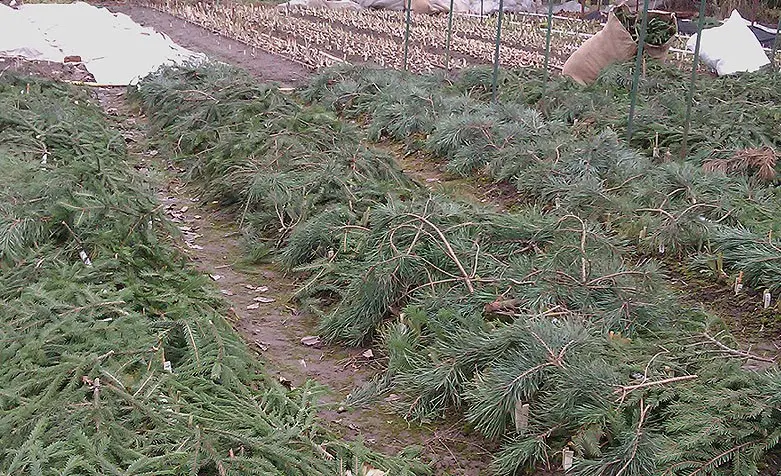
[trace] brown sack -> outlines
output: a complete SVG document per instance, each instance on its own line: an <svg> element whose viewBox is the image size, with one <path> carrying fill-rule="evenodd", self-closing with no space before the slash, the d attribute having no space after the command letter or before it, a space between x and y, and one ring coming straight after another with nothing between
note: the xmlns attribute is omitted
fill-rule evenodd
<svg viewBox="0 0 781 476"><path fill-rule="evenodd" d="M606 24L602 30L582 44L580 48L573 53L565 63L563 69L563 74L570 77L579 83L585 85L593 83L604 68L614 63L629 60L636 54L637 46L631 35L611 11Z"/></svg>
<svg viewBox="0 0 781 476"><path fill-rule="evenodd" d="M675 13L652 10L648 10L648 14L649 22L651 18L660 18L664 20L674 27L674 33L668 41L662 45L652 45L646 42L644 46L644 51L651 57L660 61L664 61L678 31L677 19Z"/></svg>
<svg viewBox="0 0 781 476"><path fill-rule="evenodd" d="M423 14L431 14L435 12L435 11L431 4L431 0L411 0L411 10L416 13ZM404 3L406 4L406 0Z"/></svg>

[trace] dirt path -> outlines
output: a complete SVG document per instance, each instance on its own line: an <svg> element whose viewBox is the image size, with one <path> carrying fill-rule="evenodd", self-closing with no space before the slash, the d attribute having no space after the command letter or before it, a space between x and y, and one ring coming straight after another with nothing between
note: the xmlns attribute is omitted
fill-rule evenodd
<svg viewBox="0 0 781 476"><path fill-rule="evenodd" d="M104 6L113 12L126 14L139 24L150 27L169 36L178 44L186 48L204 53L212 59L224 62L242 68L261 80L278 82L285 86L293 87L302 83L312 74L311 70L297 63L284 58L244 44L187 22L171 15L148 8L124 2L112 2L110 3L94 3L100 6Z"/></svg>
<svg viewBox="0 0 781 476"><path fill-rule="evenodd" d="M299 311L291 298L298 284L281 273L271 264L249 264L244 261L246 254L240 244L241 237L234 218L217 209L216 204L202 202L182 184L175 174L177 170L169 164L167 177L159 196L170 218L179 226L183 248L202 271L210 275L232 308L227 318L235 321L234 327L267 365L268 371L286 385L300 386L309 378L327 387L328 392L321 401L326 406L319 416L332 423L332 428L348 439L363 438L371 448L393 455L411 444L423 447L426 454L438 467L441 474L477 475L485 465L488 452L462 434L463 423L457 421L447 425L424 427L410 426L381 401L367 408L346 410L340 405L352 390L368 382L382 366L375 359L376 350L337 348L316 343L316 316Z"/></svg>
<svg viewBox="0 0 781 476"><path fill-rule="evenodd" d="M484 448L488 444L479 438L465 434L463 420L455 419L436 425L410 425L397 415L386 401L382 400L365 408L340 408L350 392L369 381L382 367L377 350L366 348L343 349L315 343L317 317L298 310L292 296L298 284L269 262L248 263L235 216L220 209L216 203L202 202L196 191L186 186L180 177L185 172L148 145L146 139L146 119L128 107L124 88L97 89L100 102L124 137L138 170L148 176L157 189L157 195L169 218L178 227L180 235L173 237L174 244L203 272L209 276L230 307L226 317L265 364L269 374L278 378L283 385L300 386L307 380L314 380L325 388L320 416L333 430L348 440L362 439L370 448L393 455L410 445L423 448L423 459L432 463L436 474L474 476L484 474L491 457L491 450Z"/></svg>

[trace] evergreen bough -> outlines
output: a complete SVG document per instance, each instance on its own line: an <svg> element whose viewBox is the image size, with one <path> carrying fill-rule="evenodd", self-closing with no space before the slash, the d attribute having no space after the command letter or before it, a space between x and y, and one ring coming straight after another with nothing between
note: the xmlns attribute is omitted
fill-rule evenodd
<svg viewBox="0 0 781 476"><path fill-rule="evenodd" d="M365 462L397 474L427 474L413 457L387 458L331 436L316 418L319 389L310 382L290 392L270 377L224 317L226 310L206 281L169 243L169 226L148 184L133 169L120 134L110 127L93 99L85 92L5 72L0 79L0 165L6 177L0 189L0 447L0 474L79 474L221 474L300 475L358 473Z"/></svg>
<svg viewBox="0 0 781 476"><path fill-rule="evenodd" d="M777 209L770 192L746 178L709 173L690 163L657 163L623 145L610 130L587 139L560 135L566 121L551 122L517 105L488 106L457 91L458 84L370 70L335 70L315 79L303 97L324 99L344 116L368 122L373 137L412 138L408 145L449 159L465 175L486 168L498 178L516 181L526 206L507 214L428 192L403 178L387 157L362 144L360 129L346 126L319 106L302 106L270 88L238 96L232 92L258 88L235 73L208 66L201 69L168 69L142 83L137 92L158 136L198 177L203 190L236 207L237 217L249 231L278 248L281 263L303 276L299 298L316 299L324 338L353 345L378 338L388 358L388 371L354 397L369 402L372 392L403 392L399 410L412 420L437 418L452 408L460 409L477 432L505 441L492 467L495 474L534 474L535 468L559 466L563 447L575 452L575 474L624 476L717 474L756 475L777 450L781 425L780 374L775 366L763 374L743 369L742 360L758 358L735 348L715 316L682 303L666 283L660 264L652 258L638 258L637 251L686 253L718 246L729 266L741 263L731 232L748 223L755 230L769 230L776 224L763 213ZM246 185L289 173L285 178L257 193ZM411 89L406 80L444 84L442 90ZM250 174L225 178L248 162L257 164ZM309 117L304 128L287 129L290 117ZM390 104L412 105L410 118L399 118L407 109ZM761 263L750 279L762 279ZM292 147L279 150L279 136ZM356 155L339 154L346 149L361 151ZM528 419L518 416L528 403ZM336 178L347 186L330 188Z"/></svg>

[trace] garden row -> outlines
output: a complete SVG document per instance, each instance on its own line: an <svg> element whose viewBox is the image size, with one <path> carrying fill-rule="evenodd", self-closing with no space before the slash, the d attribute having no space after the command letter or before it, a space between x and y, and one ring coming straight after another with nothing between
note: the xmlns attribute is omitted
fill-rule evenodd
<svg viewBox="0 0 781 476"><path fill-rule="evenodd" d="M491 103L491 71L470 69L453 82L440 76L412 76L396 72L358 68L334 69L318 77L303 94L306 100L326 103L347 118L365 121L371 140L389 139L406 143L407 148L446 162L449 171L465 176L482 175L494 181L509 181L516 186L521 202L598 221L616 235L631 241L641 254L687 256L700 267L718 258L717 278L725 277L722 263L737 274L742 271L748 284L770 291L776 299L781 288L781 242L774 238L781 230L781 198L775 186L778 151L781 146L781 88L773 75L765 73L723 79L702 78L697 85L688 142L692 153L680 160L686 106L682 73L673 68L651 67L641 84L632 138L628 148L624 141L632 71L621 65L608 69L594 86L583 88L562 77L554 78L542 94L542 71L530 69L504 73L501 100Z"/></svg>
<svg viewBox="0 0 781 476"><path fill-rule="evenodd" d="M575 455L575 474L643 475L758 474L781 439L781 375L743 370L743 360L767 364L770 359L738 350L718 317L684 304L668 284L654 253L706 253L716 245L727 265L744 270L751 283L770 281L776 271L757 262L754 269L742 265L746 246L769 252L776 243L758 235L773 225L757 211L775 207L771 189L748 178L708 172L690 162L659 163L626 147L612 131L581 139L565 121L548 119L518 102L487 103L481 96L482 86L467 81L481 72L469 72L455 84L436 77L413 77L385 71L335 70L321 76L302 94L310 106L222 66L166 70L144 81L135 93L152 123L152 137L184 166L206 195L233 209L254 246L276 251L280 265L302 277L297 297L321 317L320 334L329 341L355 345L370 340L381 343L388 371L352 396L354 405L391 391L405 395L398 408L410 419L428 420L458 408L477 431L504 442L492 468L496 474L509 474L562 465L562 449ZM486 169L494 179L517 183L521 199L509 214L430 192L406 178L387 154L364 143L386 137L405 142L411 152L423 152L448 160L454 171L467 174ZM365 122L369 133L338 117L336 113ZM749 221L754 232L739 227Z"/></svg>
<svg viewBox="0 0 781 476"><path fill-rule="evenodd" d="M174 248L169 238L172 229L149 185L135 170L120 132L111 127L95 102L86 92L5 72L0 79L0 167L5 172L0 192L0 474L261 474L265 475L362 474L364 463L390 470L394 474L426 474L425 468L415 468L414 458L383 458L356 445L333 439L315 418L318 388L311 383L291 392L270 377L224 317L228 311L204 278Z"/></svg>

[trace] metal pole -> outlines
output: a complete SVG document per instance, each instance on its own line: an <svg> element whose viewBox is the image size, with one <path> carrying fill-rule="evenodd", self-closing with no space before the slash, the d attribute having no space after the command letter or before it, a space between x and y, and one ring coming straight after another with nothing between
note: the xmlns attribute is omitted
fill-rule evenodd
<svg viewBox="0 0 781 476"><path fill-rule="evenodd" d="M692 103L699 62L699 55L701 43L702 32L704 27L705 15L705 9L707 0L701 0L698 23L698 30L694 53L691 77L686 99L687 103L684 124L684 130L681 147L681 159L685 159L688 153L688 137L690 129Z"/></svg>
<svg viewBox="0 0 781 476"><path fill-rule="evenodd" d="M497 98L497 88L499 64L500 52L500 46L501 30L503 18L503 0L499 0L498 20L496 37L494 59L492 85L492 100L495 102Z"/></svg>
<svg viewBox="0 0 781 476"><path fill-rule="evenodd" d="M553 9L553 0L548 0L548 13L547 20L546 43L544 62L544 76L542 88L542 94L541 101L545 101L546 88L549 77L549 63L551 42Z"/></svg>
<svg viewBox="0 0 781 476"><path fill-rule="evenodd" d="M450 71L451 40L453 19L453 14L454 0L450 0L447 37L446 42L446 52L445 67L446 71Z"/></svg>
<svg viewBox="0 0 781 476"><path fill-rule="evenodd" d="M481 22L483 22L485 21L484 16L484 0L481 0L480 3L480 12Z"/></svg>
<svg viewBox="0 0 781 476"><path fill-rule="evenodd" d="M635 70L633 76L630 107L627 126L627 141L630 141L633 133L633 122L637 99L637 91L639 83L639 74L642 66L644 46L647 30L648 21L647 16L649 0L644 0L644 4L641 23L641 29L638 41L638 49L636 59Z"/></svg>
<svg viewBox="0 0 781 476"><path fill-rule="evenodd" d="M413 0L408 0L407 4L406 13L406 23L404 41L403 64L403 69L406 71L408 68L408 48L410 29L410 21L411 1Z"/></svg>
<svg viewBox="0 0 781 476"><path fill-rule="evenodd" d="M776 53L778 49L779 40L779 36L781 36L781 16L780 18L777 27L775 40L774 41L771 54L771 66L773 71L777 71L776 58Z"/></svg>

